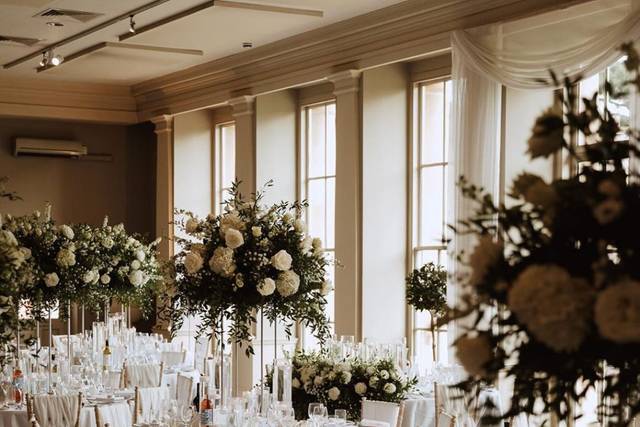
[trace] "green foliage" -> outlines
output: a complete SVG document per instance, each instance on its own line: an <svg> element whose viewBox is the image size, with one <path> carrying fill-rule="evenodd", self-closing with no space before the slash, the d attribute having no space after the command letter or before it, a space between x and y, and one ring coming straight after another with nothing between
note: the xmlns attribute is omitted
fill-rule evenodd
<svg viewBox="0 0 640 427"><path fill-rule="evenodd" d="M434 316L439 317L445 313L447 309L446 294L447 272L443 267L430 262L415 270L406 278L406 297L408 304L412 305L416 310L423 311L428 311Z"/></svg>

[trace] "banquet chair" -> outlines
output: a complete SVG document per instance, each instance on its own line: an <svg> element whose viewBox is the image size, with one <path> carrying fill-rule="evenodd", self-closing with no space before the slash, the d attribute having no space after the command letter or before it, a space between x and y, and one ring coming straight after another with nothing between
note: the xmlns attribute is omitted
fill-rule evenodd
<svg viewBox="0 0 640 427"><path fill-rule="evenodd" d="M82 408L82 393L77 394L61 395L51 395L45 394L32 396L30 395L26 396L27 406L27 419L30 420L34 419L40 426L57 427L70 427L72 426L79 427L80 412Z"/></svg>
<svg viewBox="0 0 640 427"><path fill-rule="evenodd" d="M160 361L166 365L170 367L183 364L186 359L186 351L162 351L160 354Z"/></svg>
<svg viewBox="0 0 640 427"><path fill-rule="evenodd" d="M361 402L361 419L366 420L380 421L388 423L390 427L401 427L404 413L404 402L397 403L369 400L363 398Z"/></svg>
<svg viewBox="0 0 640 427"><path fill-rule="evenodd" d="M183 376L185 375L177 374L176 395L176 399L179 405L188 405L192 403L193 397L193 384L194 380L193 377Z"/></svg>
<svg viewBox="0 0 640 427"><path fill-rule="evenodd" d="M142 423L147 423L152 421L153 410L160 409L163 403L169 400L170 396L169 389L166 387L159 386L161 387L135 387L135 394L133 420L133 424Z"/></svg>
<svg viewBox="0 0 640 427"><path fill-rule="evenodd" d="M436 427L456 427L456 417L447 413L448 412L442 411L439 414L439 415Z"/></svg>
<svg viewBox="0 0 640 427"><path fill-rule="evenodd" d="M157 387L162 385L162 380L164 369L164 362L159 364L151 364L129 365L125 363L123 366L123 379L122 381L125 387Z"/></svg>
<svg viewBox="0 0 640 427"><path fill-rule="evenodd" d="M95 411L96 427L132 427L133 424L131 411L128 402L119 402L114 404L104 405L99 405L95 407Z"/></svg>

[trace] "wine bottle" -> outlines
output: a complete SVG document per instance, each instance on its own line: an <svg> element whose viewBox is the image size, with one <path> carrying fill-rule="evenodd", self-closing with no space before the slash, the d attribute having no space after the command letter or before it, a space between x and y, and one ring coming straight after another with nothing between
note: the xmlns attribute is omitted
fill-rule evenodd
<svg viewBox="0 0 640 427"><path fill-rule="evenodd" d="M200 404L200 427L213 426L213 407L212 402L209 398L208 393L208 387L206 383L202 385L203 391L202 398Z"/></svg>
<svg viewBox="0 0 640 427"><path fill-rule="evenodd" d="M104 371L108 371L110 367L110 363L111 353L112 355L109 345L109 341L108 338L105 342L105 346L103 350L103 369Z"/></svg>

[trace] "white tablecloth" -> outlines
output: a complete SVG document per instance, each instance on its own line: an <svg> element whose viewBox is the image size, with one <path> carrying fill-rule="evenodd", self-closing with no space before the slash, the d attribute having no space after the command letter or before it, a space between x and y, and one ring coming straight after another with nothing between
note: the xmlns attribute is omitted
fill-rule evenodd
<svg viewBox="0 0 640 427"><path fill-rule="evenodd" d="M402 427L435 427L435 401L434 397L430 396L425 397L421 396L409 396L404 402L405 408L402 423Z"/></svg>
<svg viewBox="0 0 640 427"><path fill-rule="evenodd" d="M26 409L22 410L8 409L6 410L0 410L0 427L30 427ZM95 407L83 407L80 413L80 427L96 427L95 412Z"/></svg>

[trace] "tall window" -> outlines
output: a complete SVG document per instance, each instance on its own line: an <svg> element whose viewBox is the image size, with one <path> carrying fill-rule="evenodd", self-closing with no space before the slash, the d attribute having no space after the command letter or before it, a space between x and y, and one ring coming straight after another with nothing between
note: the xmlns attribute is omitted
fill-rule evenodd
<svg viewBox="0 0 640 427"><path fill-rule="evenodd" d="M421 82L414 87L414 163L413 196L414 200L413 221L413 267L418 268L429 262L442 265L446 268L447 264L446 246L444 242L447 221L446 212L447 153L448 149L451 91L451 81L439 81ZM433 365L431 326L431 320L428 312L414 312L413 321L413 351L419 366L426 367ZM447 355L447 330L441 329L437 336L438 360L445 363Z"/></svg>
<svg viewBox="0 0 640 427"><path fill-rule="evenodd" d="M228 122L216 126L215 133L215 181L215 196L216 214L220 214L224 206L223 204L229 197L228 191L235 179L235 122Z"/></svg>
<svg viewBox="0 0 640 427"><path fill-rule="evenodd" d="M331 262L335 257L335 194L336 160L336 133L335 129L336 107L335 101L302 107L301 162L301 181L302 197L308 200L309 206L305 213L310 236L321 238L324 246L325 255ZM334 320L334 292L328 295L327 314L333 327ZM304 342L305 347L313 347L316 343L310 335L305 333ZM328 279L334 283L335 271L332 263L329 267L327 273Z"/></svg>

